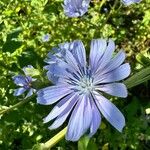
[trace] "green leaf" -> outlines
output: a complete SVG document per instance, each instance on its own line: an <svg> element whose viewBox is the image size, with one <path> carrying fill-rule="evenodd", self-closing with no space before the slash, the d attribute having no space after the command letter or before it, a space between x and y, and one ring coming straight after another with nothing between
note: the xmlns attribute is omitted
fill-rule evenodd
<svg viewBox="0 0 150 150"><path fill-rule="evenodd" d="M78 150L87 150L87 147L90 139L88 138L90 137L84 136L78 141Z"/></svg>
<svg viewBox="0 0 150 150"><path fill-rule="evenodd" d="M32 149L33 150L48 150L44 148L43 144L37 143L39 144L35 144Z"/></svg>
<svg viewBox="0 0 150 150"><path fill-rule="evenodd" d="M136 114L140 106L138 99L135 97L134 98L125 108L126 113L127 111L127 117L129 121L132 121Z"/></svg>
<svg viewBox="0 0 150 150"><path fill-rule="evenodd" d="M87 149L88 150L98 150L98 148L96 144L93 139L91 139L88 144Z"/></svg>
<svg viewBox="0 0 150 150"><path fill-rule="evenodd" d="M148 68L145 68L140 71L136 73L125 81L123 82L126 84L127 88L131 88L145 82L149 80L150 80L150 67L146 67Z"/></svg>
<svg viewBox="0 0 150 150"><path fill-rule="evenodd" d="M136 57L137 61L143 65L147 65L146 66L150 65L150 60L147 56L146 58L143 54L138 54Z"/></svg>
<svg viewBox="0 0 150 150"><path fill-rule="evenodd" d="M98 148L96 144L93 139L91 139L87 136L83 136L78 142L78 150L98 150Z"/></svg>
<svg viewBox="0 0 150 150"><path fill-rule="evenodd" d="M45 5L47 4L48 0L37 0L39 1L35 0L32 0L31 2L31 6L32 6L39 10L43 10Z"/></svg>

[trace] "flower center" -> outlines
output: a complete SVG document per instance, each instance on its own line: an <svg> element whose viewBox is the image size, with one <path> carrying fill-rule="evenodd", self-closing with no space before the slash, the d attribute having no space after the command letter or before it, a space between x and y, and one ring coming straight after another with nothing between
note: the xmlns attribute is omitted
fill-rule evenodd
<svg viewBox="0 0 150 150"><path fill-rule="evenodd" d="M78 90L83 93L88 93L92 91L93 91L94 87L92 80L93 79L88 77L84 76L86 77L81 78L78 84Z"/></svg>

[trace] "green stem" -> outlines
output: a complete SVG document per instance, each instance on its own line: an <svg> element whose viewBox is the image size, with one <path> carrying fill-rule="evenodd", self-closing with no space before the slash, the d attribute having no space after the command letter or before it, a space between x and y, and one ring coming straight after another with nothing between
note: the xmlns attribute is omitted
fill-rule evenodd
<svg viewBox="0 0 150 150"><path fill-rule="evenodd" d="M103 22L102 27L102 29L107 22L110 17L114 11L118 3L118 0L115 0L113 7L112 6L111 10L106 18L107 19Z"/></svg>
<svg viewBox="0 0 150 150"><path fill-rule="evenodd" d="M67 129L67 127L66 127L57 134L45 143L44 144L42 147L44 148L42 149L50 149L52 147L61 140L63 139L66 133Z"/></svg>
<svg viewBox="0 0 150 150"><path fill-rule="evenodd" d="M28 102L29 102L34 95L30 97L24 100L23 100L12 106L11 106L8 108L4 110L0 111L0 115L7 113L13 110L18 107L19 107Z"/></svg>
<svg viewBox="0 0 150 150"><path fill-rule="evenodd" d="M102 0L100 4L99 12L100 10L101 12L101 9L104 4L107 0Z"/></svg>
<svg viewBox="0 0 150 150"><path fill-rule="evenodd" d="M115 0L114 4L111 9L105 20L104 20L99 28L99 26L95 26L97 27L95 28L99 30L100 27L101 31L104 31L102 30L104 29L106 22L107 24L108 19L110 18L116 7L118 3L118 0ZM106 1L107 0L102 0L100 7L100 11L103 5ZM94 37L96 37L97 33L98 32L95 32ZM102 32L102 36L103 36L103 32ZM98 34L98 36L99 36L99 35Z"/></svg>

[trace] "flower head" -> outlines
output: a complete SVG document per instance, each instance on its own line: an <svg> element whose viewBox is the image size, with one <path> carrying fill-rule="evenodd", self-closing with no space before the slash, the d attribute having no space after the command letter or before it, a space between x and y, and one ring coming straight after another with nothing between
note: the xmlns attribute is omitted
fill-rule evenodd
<svg viewBox="0 0 150 150"><path fill-rule="evenodd" d="M65 14L69 17L76 17L83 16L88 10L89 5L91 0L64 0L64 4L63 6ZM122 0L122 3L128 6L129 5L133 4L134 3L138 3L142 1L140 0ZM107 10L103 10L106 11L107 13Z"/></svg>
<svg viewBox="0 0 150 150"><path fill-rule="evenodd" d="M122 0L123 4L128 5L126 6L136 3L140 3L142 1L140 0Z"/></svg>
<svg viewBox="0 0 150 150"><path fill-rule="evenodd" d="M26 98L31 96L36 90L33 88L32 87L32 82L36 80L37 79L35 79L30 76L28 76L29 71L27 70L32 69L34 69L33 66L29 65L28 66L23 68L23 72L24 70L25 75L17 75L13 77L14 83L19 86L21 87L17 89L15 89L14 94L14 96L19 96L23 94L24 92L28 91L27 96L26 94Z"/></svg>
<svg viewBox="0 0 150 150"><path fill-rule="evenodd" d="M91 47L89 59L89 63L86 62L86 55L84 46L81 41L75 41L71 43L67 43L59 45L59 48L54 50L57 53L53 54L49 53L47 61L48 65L46 67L48 70L48 74L49 78L56 80L52 80L55 85L39 90L38 95L37 102L44 105L49 105L58 102L47 117L43 120L46 123L54 119L55 119L53 123L49 128L51 129L55 129L61 126L70 115L67 131L66 138L67 140L76 141L85 133L89 135L90 137L95 134L100 125L101 121L101 115L103 115L110 123L113 126L119 131L121 132L125 124L125 120L124 117L114 104L111 103L108 99L104 97L104 93L109 95L126 98L127 96L127 91L126 86L122 83L117 82L129 76L130 72L130 67L128 63L122 64L125 59L125 54L122 50L114 56L113 53L115 49L115 43L111 40L100 39L96 39L91 41Z"/></svg>
<svg viewBox="0 0 150 150"><path fill-rule="evenodd" d="M88 10L89 5L90 1L91 0L64 0L64 4L63 8L64 6L64 11L67 16L70 17L78 17L84 15Z"/></svg>

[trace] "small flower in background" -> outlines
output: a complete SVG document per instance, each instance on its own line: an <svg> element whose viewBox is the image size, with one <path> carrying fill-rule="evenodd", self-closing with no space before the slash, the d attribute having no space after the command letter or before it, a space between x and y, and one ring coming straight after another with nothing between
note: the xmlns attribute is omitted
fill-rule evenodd
<svg viewBox="0 0 150 150"><path fill-rule="evenodd" d="M14 94L14 96L19 96L23 94L24 92L28 91L27 96L26 94L26 98L31 96L32 94L36 92L37 91L33 88L32 87L32 82L33 82L37 79L35 79L30 76L28 76L29 71L27 70L30 69L34 69L33 66L29 65L28 66L23 68L22 70L24 71L25 75L17 75L13 77L14 83L19 86L21 87L17 89L15 89Z"/></svg>
<svg viewBox="0 0 150 150"><path fill-rule="evenodd" d="M126 6L136 3L140 3L142 1L140 0L122 0L123 4L128 5Z"/></svg>
<svg viewBox="0 0 150 150"><path fill-rule="evenodd" d="M44 42L48 42L50 38L50 35L49 34L45 34L42 38L43 43Z"/></svg>
<svg viewBox="0 0 150 150"><path fill-rule="evenodd" d="M84 15L88 10L89 4L91 0L64 0L64 6L63 4L65 14L69 17L78 17Z"/></svg>
<svg viewBox="0 0 150 150"><path fill-rule="evenodd" d="M54 119L55 119L53 123L48 129L55 129L61 126L70 114L70 117L67 129L66 139L72 141L77 141L82 135L86 133L90 137L94 135L99 127L101 123L101 115L103 115L109 122L112 126L114 126L120 133L125 125L125 120L122 114L112 102L105 98L103 93L123 98L127 97L127 91L126 86L122 83L117 82L129 76L130 72L130 67L128 63L122 64L125 59L125 54L122 50L114 56L113 53L115 49L115 43L111 40L100 39L96 39L91 41L91 47L89 59L89 63L86 62L86 55L84 46L81 41L75 41L71 43L60 44L58 49L55 48L55 54L49 53L46 62L49 64L45 67L48 71L48 75L52 78L56 77L55 84L52 86L39 90L37 94L38 94L37 101L39 104L48 105L58 102L47 117L43 120L46 123Z"/></svg>
<svg viewBox="0 0 150 150"><path fill-rule="evenodd" d="M64 6L63 4L64 11L66 16L71 17L76 17L83 16L88 10L89 5L91 0L64 0ZM129 5L133 4L134 3L138 3L142 1L140 0L122 0L122 3L128 6ZM104 11L107 12L108 10L104 8Z"/></svg>
<svg viewBox="0 0 150 150"><path fill-rule="evenodd" d="M105 8L103 9L106 14L108 11L108 10L109 9Z"/></svg>

